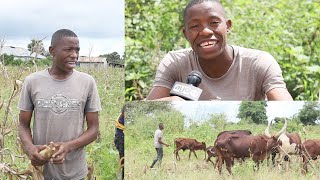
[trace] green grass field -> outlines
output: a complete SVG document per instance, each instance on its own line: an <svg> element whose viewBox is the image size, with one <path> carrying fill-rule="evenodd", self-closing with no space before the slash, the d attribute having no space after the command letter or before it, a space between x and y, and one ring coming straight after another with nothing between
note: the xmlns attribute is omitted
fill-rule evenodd
<svg viewBox="0 0 320 180"><path fill-rule="evenodd" d="M99 114L100 132L100 139L92 143L86 147L87 157L88 164L94 166L94 174L97 179L116 179L118 171L118 151L115 149L113 141L115 129L115 124L114 122L119 115L124 102L124 69L107 67L102 69L77 69L77 70L88 73L94 77L97 83L99 93L102 105L102 110ZM4 67L2 66L0 70L0 105L3 104L2 108L0 108L0 132L7 131L11 132L4 136L4 144L2 148L0 148L0 164L10 167L10 169L20 172L27 169L29 161L17 142L17 131L18 115L19 111L17 105L19 98L19 93L14 97L9 107L8 115L6 115L6 111L9 99L14 86L13 85L16 79L23 80L25 76L35 71L35 68L15 67ZM0 169L0 179L9 179L10 175L2 173ZM40 67L38 70L43 69L47 67Z"/></svg>
<svg viewBox="0 0 320 180"><path fill-rule="evenodd" d="M232 169L233 175L229 175L224 164L222 174L220 175L211 162L205 162L204 157L204 151L196 151L198 159L192 154L190 161L188 160L189 150L178 152L181 157L180 161L176 161L173 153L175 149L174 144L174 139L180 137L194 138L201 142L204 141L208 147L214 144L215 138L219 132L224 130L247 129L251 131L254 135L259 134L263 134L267 125L260 125L245 123L233 123L208 120L202 123L196 123L186 128L183 120L183 116L175 110L166 111L156 110L147 114L140 113L142 104L135 103L128 112L134 114L126 114L131 118L127 118L125 143L125 152L126 160L125 164L126 176L127 180L143 179L147 180L152 179L156 179L160 180L167 179L173 180L222 179L247 179L251 180L278 179L320 179L320 160L312 161L308 167L309 172L306 176L302 174L302 159L298 156L292 156L292 162L288 167L284 166L279 166L273 167L270 159L269 166L265 160L261 165L259 171L254 171L254 162L248 158L243 164L236 162ZM157 163L152 170L149 167L156 156L156 152L153 143L153 135L159 122L163 122L165 126L164 132L164 141L170 145L169 147L164 147L164 156L160 168ZM319 134L320 130L319 125L315 126L305 126L306 135L302 133L302 129L290 120L287 129L289 133L293 129L300 134L302 140L314 138L320 138ZM279 131L282 125L271 127L271 133ZM216 161L213 156L212 161ZM215 128L212 127L215 123Z"/></svg>

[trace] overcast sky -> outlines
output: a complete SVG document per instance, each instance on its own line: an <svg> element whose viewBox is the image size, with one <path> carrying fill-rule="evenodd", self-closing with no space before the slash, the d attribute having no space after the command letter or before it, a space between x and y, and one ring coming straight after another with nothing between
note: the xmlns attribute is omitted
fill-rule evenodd
<svg viewBox="0 0 320 180"><path fill-rule="evenodd" d="M191 119L194 121L204 121L209 119L210 114L217 113L224 113L227 115L228 121L237 122L240 120L236 117L238 113L238 109L241 101L203 101L201 102L197 101L191 102L193 101L182 102L184 101L177 101L173 103L175 108L177 109L185 115L187 119ZM268 121L270 121L276 117L291 117L295 114L299 112L302 107L304 103L303 101L271 101L267 102L267 106L266 110L267 110Z"/></svg>
<svg viewBox="0 0 320 180"><path fill-rule="evenodd" d="M0 39L4 39L6 41L5 46L15 46L27 48L27 44L30 43L33 38L41 39L47 37L44 41L45 49L48 50L52 34L59 29L66 28L72 30L78 35L80 42L80 55L84 55L88 56L90 47L92 50L91 57L109 53L116 52L122 55L124 51L124 0L92 0L88 1L74 0L0 0Z"/></svg>

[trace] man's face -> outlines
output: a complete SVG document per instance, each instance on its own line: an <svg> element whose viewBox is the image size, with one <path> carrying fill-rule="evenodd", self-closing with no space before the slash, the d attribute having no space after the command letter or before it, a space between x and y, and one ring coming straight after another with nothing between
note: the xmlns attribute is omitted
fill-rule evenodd
<svg viewBox="0 0 320 180"><path fill-rule="evenodd" d="M185 17L185 27L183 28L183 32L186 38L190 43L192 48L199 57L204 60L208 60L213 59L219 55L225 50L227 37L227 30L231 28L231 20L227 20L225 17L225 14L222 8L219 4L212 2L205 2L198 4L194 5L187 10Z"/></svg>
<svg viewBox="0 0 320 180"><path fill-rule="evenodd" d="M53 67L55 67L64 72L67 72L72 71L75 66L79 56L79 49L80 51L79 41L77 37L65 37L61 38L49 49L51 54L53 57Z"/></svg>
<svg viewBox="0 0 320 180"><path fill-rule="evenodd" d="M159 127L160 130L163 130L164 129L164 125L162 123Z"/></svg>

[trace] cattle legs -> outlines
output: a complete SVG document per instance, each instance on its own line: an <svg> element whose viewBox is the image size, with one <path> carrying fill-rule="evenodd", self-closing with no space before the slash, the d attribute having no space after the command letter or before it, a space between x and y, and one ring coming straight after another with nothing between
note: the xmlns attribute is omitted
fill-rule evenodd
<svg viewBox="0 0 320 180"><path fill-rule="evenodd" d="M180 159L180 156L179 156L178 151L181 149L176 149L174 152L176 160L181 160ZM179 159L177 158L179 157Z"/></svg>
<svg viewBox="0 0 320 180"><path fill-rule="evenodd" d="M196 158L197 158L197 156L195 152L195 151L191 151L190 149L189 156L189 161L190 159L191 153L193 152Z"/></svg>

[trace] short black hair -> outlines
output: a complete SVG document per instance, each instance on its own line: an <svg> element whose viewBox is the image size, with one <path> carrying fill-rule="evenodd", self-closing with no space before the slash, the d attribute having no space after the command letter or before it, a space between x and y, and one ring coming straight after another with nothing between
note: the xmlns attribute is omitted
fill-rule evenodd
<svg viewBox="0 0 320 180"><path fill-rule="evenodd" d="M218 0L190 0L190 1L185 8L183 12L183 21L185 24L185 17L187 13L188 9L195 5L200 4L206 2L213 2L219 4L222 8L224 13L226 14L224 9L220 1Z"/></svg>
<svg viewBox="0 0 320 180"><path fill-rule="evenodd" d="M78 38L78 36L72 31L68 29L59 29L61 30L57 30L52 36L51 41L51 46L55 46L53 45L60 39L64 37L74 37Z"/></svg>

